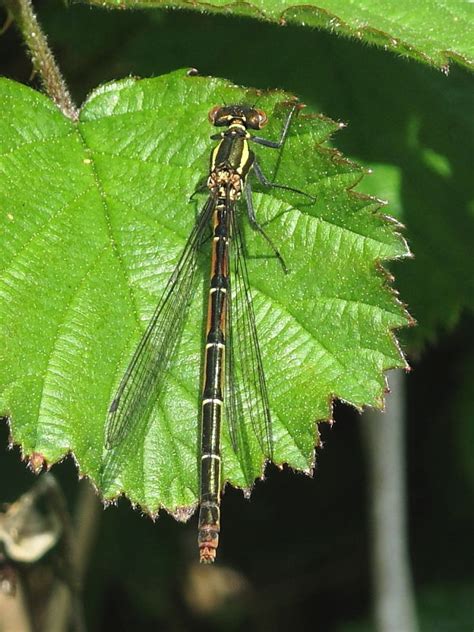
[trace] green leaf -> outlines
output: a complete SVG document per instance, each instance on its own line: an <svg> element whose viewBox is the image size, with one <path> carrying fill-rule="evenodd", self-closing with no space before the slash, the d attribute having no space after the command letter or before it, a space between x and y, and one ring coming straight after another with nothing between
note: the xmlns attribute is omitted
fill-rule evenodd
<svg viewBox="0 0 474 632"><path fill-rule="evenodd" d="M436 176L428 171L425 164L417 173L413 170L413 188L410 192L406 184L404 193L406 201L410 202L409 197L418 198L419 205L415 213L407 213L415 207L404 206L400 198L402 174L400 169L392 165L372 164L374 178L366 178L358 189L372 195L379 193L382 198L390 200L389 212L408 224L410 246L416 256L402 271L397 263L391 266L398 279L402 294L408 301L419 326L407 332L405 342L415 349L420 348L427 342L436 339L440 325L450 330L457 324L463 309L474 305L474 278L468 253L472 242L471 227L472 222L465 212L461 191L456 192L441 185L434 187ZM451 212L451 217L438 211L445 202ZM425 175L432 183L431 190L422 182ZM428 193L423 197L419 195L416 184ZM456 197L459 203L452 205ZM440 251L445 255L440 258ZM425 220L429 214L430 220Z"/></svg>
<svg viewBox="0 0 474 632"><path fill-rule="evenodd" d="M321 33L316 38L311 31L293 27L283 29L254 21L237 21L230 30L228 19L216 16L205 18L202 27L218 41L225 41L229 50L239 50L239 54L223 58L202 44L202 32L195 24L203 18L193 13L109 13L104 19L115 24L119 35L107 35L109 51L89 60L89 68L80 75L77 59L78 47L87 40L87 55L91 49L89 42L92 22L96 31L101 12L77 6L66 14L69 23L56 24L52 41L63 51L72 50L64 73L80 81L73 86L76 93L85 93L84 78L87 86L110 75L110 68L120 67L124 73L147 75L175 66L178 55L180 66L192 50L193 65L215 75L225 75L244 85L273 86L281 84L302 98L312 111L323 111L349 124L345 132L337 137L337 142L346 155L372 169L374 174L362 180L359 189L389 202L386 212L396 217L406 228L404 235L415 257L409 261L395 262L389 266L396 278L399 291L418 325L402 332L404 344L418 350L455 325L463 311L474 309L474 268L469 261L474 231L472 162L474 131L474 99L473 74L455 67L448 76L355 42ZM267 54L272 64L254 64L254 60ZM240 47L242 39L253 42L252 47ZM160 42L160 50L155 49L157 38Z"/></svg>
<svg viewBox="0 0 474 632"><path fill-rule="evenodd" d="M77 124L65 119L46 97L5 79L0 82L0 106L5 114L0 121L0 211L5 234L0 276L1 328L0 411L11 416L13 440L21 444L24 452L54 463L72 450L81 472L92 479L107 499L122 491L150 513L162 506L182 517L197 500L199 391L204 312L203 300L209 263L203 254L201 269L204 290L197 290L183 336L149 426L137 429L120 448L108 452L104 447L105 420L114 391L179 256L201 204L187 201L206 176L211 144L207 112L215 103L254 102L258 95L218 80L187 76L183 70L151 80L129 79L100 87L86 101ZM275 460L309 472L314 461L315 421L330 419L333 396L358 406L382 406L385 387L384 370L405 365L391 330L408 323L407 315L388 286L380 261L406 256L406 247L392 223L378 213L374 200L347 191L358 182L363 171L326 146L326 140L340 126L325 117L301 114L293 125L282 155L261 146L257 156L265 173L318 197L314 205L301 195L254 186L256 213L287 262L291 272L285 276L265 242L246 226L245 235L250 279L274 422ZM247 489L262 471L262 458L257 439L249 429L246 454L233 454L226 431L223 435L223 479ZM259 97L259 106L271 115L265 137L278 138L285 112L285 94L276 92Z"/></svg>
<svg viewBox="0 0 474 632"><path fill-rule="evenodd" d="M325 29L333 33L351 37L415 59L447 70L450 62L454 61L469 68L474 68L474 45L472 35L472 25L474 18L474 8L470 2L443 2L439 0L422 0L415 4L406 0L355 0L351 2L344 0L324 0L300 3L289 0L259 0L243 3L220 0L190 3L185 0L176 0L171 3L167 0L90 0L88 3L113 8L149 8L153 7L174 8L248 16L282 25L291 24Z"/></svg>
<svg viewBox="0 0 474 632"><path fill-rule="evenodd" d="M345 84L345 90L349 97L339 116L349 118L354 110L361 112L351 118L352 141L348 144L344 138L344 150L373 170L373 174L361 181L357 189L389 201L388 212L407 226L406 237L415 258L405 265L395 262L389 267L396 277L401 294L408 303L418 326L404 333L411 346L418 347L435 340L442 330L454 328L464 310L474 310L474 271L471 261L474 227L471 156L473 151L474 121L468 114L474 107L472 75L459 71L446 78L418 67L409 69L395 60L387 66L380 58L372 61L356 57L355 69ZM367 73L378 80L364 83L364 77ZM373 92L377 88L377 108L373 106ZM402 84L409 98L400 95ZM332 103L325 106L332 113Z"/></svg>

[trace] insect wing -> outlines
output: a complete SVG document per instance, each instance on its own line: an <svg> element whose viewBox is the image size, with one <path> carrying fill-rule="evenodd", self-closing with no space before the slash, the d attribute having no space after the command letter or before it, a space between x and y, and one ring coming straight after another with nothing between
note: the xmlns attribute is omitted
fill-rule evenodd
<svg viewBox="0 0 474 632"><path fill-rule="evenodd" d="M166 286L160 301L136 349L110 406L106 434L106 445L108 449L114 448L124 440L141 420L148 419L154 405L163 385L163 380L181 336L193 293L198 251L205 238L215 200L211 196L202 210L190 235L179 260Z"/></svg>
<svg viewBox="0 0 474 632"><path fill-rule="evenodd" d="M273 441L269 400L260 346L258 340L256 323L241 230L235 213L232 220L231 265L231 287L228 313L226 354L228 359L226 367L226 412L231 440L235 451L241 448L243 441L243 427L248 419L257 438L263 454L269 458L273 457Z"/></svg>

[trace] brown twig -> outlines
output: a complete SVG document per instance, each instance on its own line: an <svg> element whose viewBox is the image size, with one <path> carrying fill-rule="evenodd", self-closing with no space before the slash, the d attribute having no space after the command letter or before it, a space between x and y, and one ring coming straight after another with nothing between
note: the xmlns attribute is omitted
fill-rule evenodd
<svg viewBox="0 0 474 632"><path fill-rule="evenodd" d="M5 0L5 4L9 12L14 19L21 32L31 58L34 71L40 78L44 91L56 104L65 116L73 120L78 120L78 112L48 44L47 39L41 28L33 9L31 0Z"/></svg>

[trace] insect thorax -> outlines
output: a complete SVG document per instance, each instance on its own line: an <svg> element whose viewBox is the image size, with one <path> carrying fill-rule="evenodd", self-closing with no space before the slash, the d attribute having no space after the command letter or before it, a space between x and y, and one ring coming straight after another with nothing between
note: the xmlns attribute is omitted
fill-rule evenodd
<svg viewBox="0 0 474 632"><path fill-rule="evenodd" d="M243 179L241 175L231 168L226 167L212 170L208 179L207 185L211 192L217 197L223 199L228 199L231 201L235 201L239 199L241 195L243 186Z"/></svg>

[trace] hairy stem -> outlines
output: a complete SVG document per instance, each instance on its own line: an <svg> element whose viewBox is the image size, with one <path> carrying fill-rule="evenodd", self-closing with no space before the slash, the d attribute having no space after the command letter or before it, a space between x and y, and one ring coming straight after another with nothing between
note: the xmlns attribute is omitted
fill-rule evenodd
<svg viewBox="0 0 474 632"><path fill-rule="evenodd" d="M66 116L77 121L78 113L58 66L49 47L46 37L41 28L34 12L31 0L5 0L6 6L21 32L31 58L34 70L40 78L44 90Z"/></svg>
<svg viewBox="0 0 474 632"><path fill-rule="evenodd" d="M391 371L388 376L391 393L387 399L386 412L369 411L364 414L362 420L362 429L366 451L369 485L371 529L372 571L374 602L374 615L377 632L417 632L418 628L409 558L406 519L406 490L404 449L405 400L404 383L405 377L402 371Z"/></svg>

